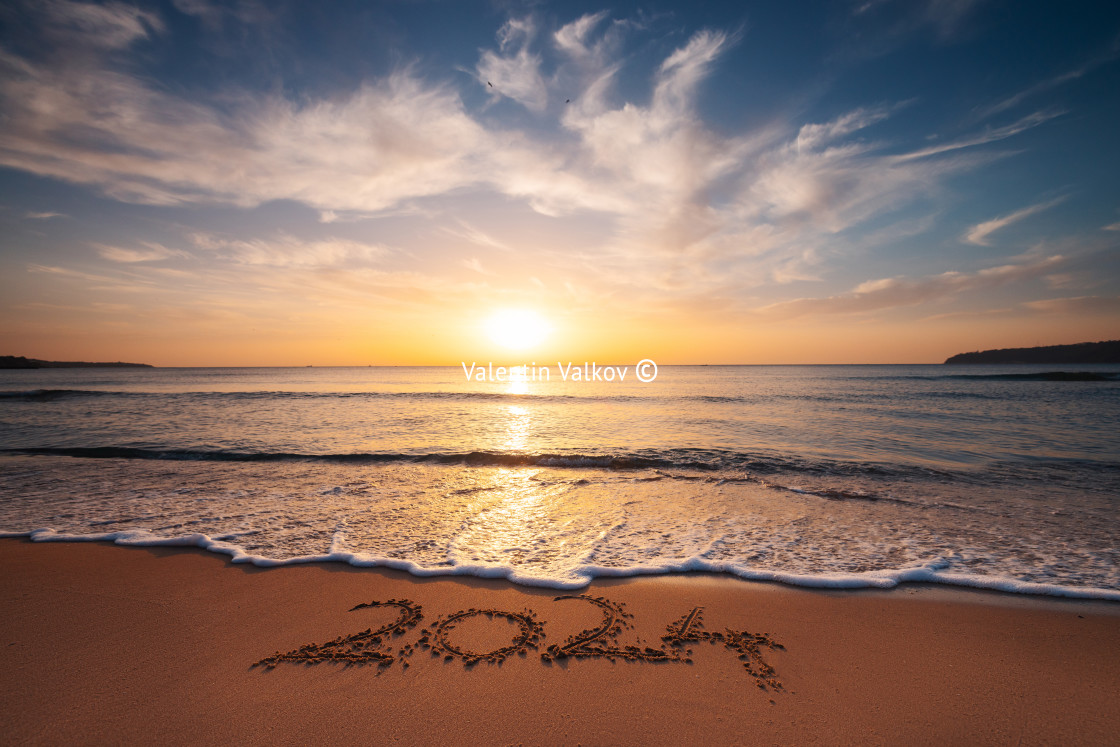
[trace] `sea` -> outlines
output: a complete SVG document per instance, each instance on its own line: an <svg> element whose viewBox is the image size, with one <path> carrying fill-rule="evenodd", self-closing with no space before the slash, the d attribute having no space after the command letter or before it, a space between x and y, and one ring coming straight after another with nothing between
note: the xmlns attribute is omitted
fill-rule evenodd
<svg viewBox="0 0 1120 747"><path fill-rule="evenodd" d="M261 566L324 561L402 569L419 576L460 575L504 578L521 585L579 589L598 577L711 572L809 587L884 588L912 581L1035 594L1120 600L1120 366L845 365L825 366L660 366L653 381L640 380L631 362L625 378L594 378L595 363L579 381L543 366L481 381L462 367L268 368L85 368L0 371L0 534L42 541L110 541L123 545L192 545Z"/></svg>

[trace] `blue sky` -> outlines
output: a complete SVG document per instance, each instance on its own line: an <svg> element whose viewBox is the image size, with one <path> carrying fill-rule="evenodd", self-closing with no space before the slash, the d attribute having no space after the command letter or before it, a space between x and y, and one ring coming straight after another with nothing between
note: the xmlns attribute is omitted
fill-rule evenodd
<svg viewBox="0 0 1120 747"><path fill-rule="evenodd" d="M164 364L448 363L492 355L474 331L495 308L533 308L556 328L545 355L600 359L654 356L665 362L932 362L962 350L1120 338L1120 146L1120 5L945 0L796 3L217 3L201 0L146 4L53 1L6 5L0 13L0 352L50 358L129 358Z"/></svg>

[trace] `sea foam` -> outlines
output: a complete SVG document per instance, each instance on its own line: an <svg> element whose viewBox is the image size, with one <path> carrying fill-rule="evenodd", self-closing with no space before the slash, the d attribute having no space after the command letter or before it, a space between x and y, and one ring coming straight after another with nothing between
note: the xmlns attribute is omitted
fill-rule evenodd
<svg viewBox="0 0 1120 747"><path fill-rule="evenodd" d="M230 556L233 562L264 566L324 562L402 570L418 576L467 575L566 590L582 588L597 578L697 572L724 573L747 579L818 588L890 588L910 581L1028 594L1120 600L1120 569L1109 546L1108 501L1057 516L1047 506L1021 507L1014 517L999 512L996 498L918 494L870 499L866 489L825 479L826 485L783 486L771 476L639 469L468 466L424 463L382 464L269 463L78 459L53 456L6 456L5 485L27 499L0 508L0 530L37 541L103 541L140 546L193 546Z"/></svg>
<svg viewBox="0 0 1120 747"><path fill-rule="evenodd" d="M803 574L756 570L741 567L733 563L713 563L697 556L676 564L623 567L583 565L562 578L540 577L526 574L510 566L486 565L453 565L431 568L405 560L348 552L337 552L277 559L247 553L236 545L199 534L159 537L144 531L114 532L99 534L65 534L43 528L24 533L2 532L0 538L26 537L35 542L111 542L116 545L146 547L195 547L230 556L233 563L248 563L261 568L324 562L341 562L357 567L378 567L407 572L418 577L461 576L507 580L518 585L569 590L583 589L596 578L635 577L695 572L731 574L745 580L774 582L801 587L825 589L890 589L904 583L929 583L1013 593L1084 599L1120 601L1120 589L1110 589L1027 582L1009 577L940 572L950 564L945 560L937 560L918 567L858 573L829 573Z"/></svg>

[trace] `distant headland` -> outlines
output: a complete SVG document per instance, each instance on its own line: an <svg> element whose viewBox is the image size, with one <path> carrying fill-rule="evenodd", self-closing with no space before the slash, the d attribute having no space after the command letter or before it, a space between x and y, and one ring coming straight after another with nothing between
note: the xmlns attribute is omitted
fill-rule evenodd
<svg viewBox="0 0 1120 747"><path fill-rule="evenodd" d="M31 359L21 356L0 356L0 369L25 369L105 367L142 367L147 368L154 367L149 364L118 362L53 361Z"/></svg>
<svg viewBox="0 0 1120 747"><path fill-rule="evenodd" d="M944 364L1113 364L1120 363L1120 340L1025 348L999 349L958 354L947 359Z"/></svg>

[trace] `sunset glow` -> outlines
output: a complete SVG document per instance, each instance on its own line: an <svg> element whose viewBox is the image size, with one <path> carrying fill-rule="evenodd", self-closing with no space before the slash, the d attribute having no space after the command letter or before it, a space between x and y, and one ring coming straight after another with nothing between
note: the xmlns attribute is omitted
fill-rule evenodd
<svg viewBox="0 0 1120 747"><path fill-rule="evenodd" d="M1120 553L1120 3L1001 0L564 0L3 0L0 4L0 579L5 740L15 744L816 744L1113 744L1119 733Z"/></svg>
<svg viewBox="0 0 1120 747"><path fill-rule="evenodd" d="M6 353L49 359L122 359L168 366L439 364L528 350L551 359L654 359L667 363L778 363L935 362L966 350L1067 343L1120 337L1120 197L1115 178L1120 9L1102 2L1066 14L1044 4L837 2L802 11L786 4L613 6L521 5L344 3L321 15L309 5L231 7L202 0L157 6L61 1L18 4L0 30L0 226L0 347ZM533 309L546 324L509 318L480 333L478 325L504 309Z"/></svg>
<svg viewBox="0 0 1120 747"><path fill-rule="evenodd" d="M489 336L495 343L509 350L522 351L531 349L539 345L546 337L549 331L549 327L542 317L532 310L514 309L497 311L487 321L486 325Z"/></svg>

